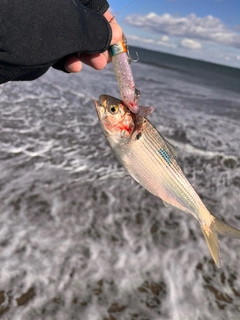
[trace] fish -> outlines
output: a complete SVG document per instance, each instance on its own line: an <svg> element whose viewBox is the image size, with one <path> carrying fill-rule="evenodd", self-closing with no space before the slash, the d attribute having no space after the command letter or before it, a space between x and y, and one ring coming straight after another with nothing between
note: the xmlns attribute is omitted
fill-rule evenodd
<svg viewBox="0 0 240 320"><path fill-rule="evenodd" d="M132 113L137 114L139 113L144 116L148 115L154 111L154 107L145 107L138 104L141 92L136 88L134 79L131 67L131 61L136 62L138 60L133 60L130 56L128 47L127 40L123 33L122 39L117 43L109 47L109 51L112 58L112 62L114 69L120 92L121 97L125 104L129 109Z"/></svg>
<svg viewBox="0 0 240 320"><path fill-rule="evenodd" d="M99 120L105 136L117 158L131 176L142 186L154 195L160 198L166 203L183 211L192 215L199 223L204 236L213 259L217 266L221 267L221 262L218 238L218 234L240 239L240 230L233 227L211 214L202 201L184 174L177 162L176 157L176 150L157 130L146 117L131 112L123 101L111 96L105 95L100 95L99 100L94 101Z"/></svg>

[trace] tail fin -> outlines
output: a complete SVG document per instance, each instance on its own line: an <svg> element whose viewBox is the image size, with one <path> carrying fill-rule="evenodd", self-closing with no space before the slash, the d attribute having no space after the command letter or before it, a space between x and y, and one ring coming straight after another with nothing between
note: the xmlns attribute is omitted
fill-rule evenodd
<svg viewBox="0 0 240 320"><path fill-rule="evenodd" d="M224 235L226 235L232 238L240 239L240 230L237 229L227 224L221 220L215 217L214 216L214 220L210 226L210 230L205 230L203 226L201 226L201 228L205 238L213 259L218 267L220 267L221 263L219 247L217 234Z"/></svg>

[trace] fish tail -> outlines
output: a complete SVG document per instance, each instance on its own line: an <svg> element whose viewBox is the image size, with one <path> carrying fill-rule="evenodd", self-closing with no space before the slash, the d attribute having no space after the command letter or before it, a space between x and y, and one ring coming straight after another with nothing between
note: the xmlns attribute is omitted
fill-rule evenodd
<svg viewBox="0 0 240 320"><path fill-rule="evenodd" d="M219 246L218 238L217 234L224 235L231 237L231 238L240 239L240 230L237 229L229 225L223 221L215 217L214 216L209 228L208 226L206 229L206 226L202 225L201 226L202 231L206 240L208 246L214 261L215 261L216 265L220 268L221 264L221 260Z"/></svg>

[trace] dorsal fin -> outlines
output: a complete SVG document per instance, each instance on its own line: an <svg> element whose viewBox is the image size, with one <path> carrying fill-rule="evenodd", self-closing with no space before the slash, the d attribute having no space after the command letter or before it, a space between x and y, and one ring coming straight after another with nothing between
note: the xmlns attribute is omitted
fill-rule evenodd
<svg viewBox="0 0 240 320"><path fill-rule="evenodd" d="M172 207L170 203L169 205L169 203L164 201L164 200L161 199L164 205L164 206L168 208L168 207Z"/></svg>

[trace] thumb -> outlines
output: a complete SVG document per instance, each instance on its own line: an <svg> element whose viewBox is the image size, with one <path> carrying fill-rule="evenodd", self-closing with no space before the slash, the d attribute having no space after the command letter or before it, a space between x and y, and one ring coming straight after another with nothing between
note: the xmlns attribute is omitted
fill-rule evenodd
<svg viewBox="0 0 240 320"><path fill-rule="evenodd" d="M104 16L107 20L109 23L112 30L112 39L110 45L116 44L116 43L122 39L122 30L118 23L116 21L112 14L107 10L104 14Z"/></svg>

